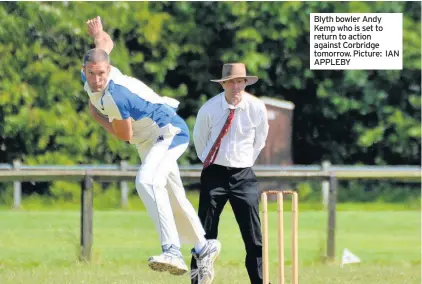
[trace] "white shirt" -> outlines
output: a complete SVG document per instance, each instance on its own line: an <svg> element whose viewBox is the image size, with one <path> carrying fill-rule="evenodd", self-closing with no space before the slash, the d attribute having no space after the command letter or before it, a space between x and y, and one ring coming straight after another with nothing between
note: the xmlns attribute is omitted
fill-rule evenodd
<svg viewBox="0 0 422 284"><path fill-rule="evenodd" d="M140 143L156 139L159 135L166 134L166 131L177 133L180 129L175 128L170 124L171 120L176 115L176 110L179 104L177 100L167 97L162 97L157 94L149 87L141 81L137 79L123 74L116 68L112 66L105 91L99 92L92 92L85 78L85 74L81 73L84 84L84 89L87 93L92 104L104 115L108 118L110 122L115 119L119 120L131 118L132 124L133 136L130 142L131 144Z"/></svg>
<svg viewBox="0 0 422 284"><path fill-rule="evenodd" d="M203 163L206 158L208 153L212 147L225 123L229 113L229 109L235 109L234 118L227 134L223 139L217 156L214 163L220 165L229 167L240 168L252 167L260 152L264 148L269 128L266 108L264 103L256 97L247 93L243 93L241 102L235 106L228 104L223 93L217 95L205 103L200 109L197 116L193 132L193 138L196 151L199 158Z"/></svg>

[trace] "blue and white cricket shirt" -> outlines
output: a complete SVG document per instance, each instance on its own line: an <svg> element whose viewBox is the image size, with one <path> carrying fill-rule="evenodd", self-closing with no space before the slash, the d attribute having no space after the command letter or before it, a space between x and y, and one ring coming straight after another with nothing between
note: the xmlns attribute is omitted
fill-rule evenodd
<svg viewBox="0 0 422 284"><path fill-rule="evenodd" d="M84 84L84 90L88 93L91 103L98 109L100 113L108 117L110 122L115 119L119 120L131 118L132 122L133 136L130 142L131 144L141 143L152 139L157 140L159 136L167 133L172 134L177 134L170 148L189 142L189 131L185 122L175 113L180 101L167 97L161 97L145 84L141 81L135 78L122 74L119 69L112 66L109 76L107 85L104 91L100 92L92 92L86 80L85 74L81 71L82 80Z"/></svg>

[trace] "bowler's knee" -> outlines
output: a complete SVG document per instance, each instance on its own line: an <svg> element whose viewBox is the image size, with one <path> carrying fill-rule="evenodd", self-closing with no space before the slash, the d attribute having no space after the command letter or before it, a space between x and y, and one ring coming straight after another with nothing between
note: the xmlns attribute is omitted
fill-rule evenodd
<svg viewBox="0 0 422 284"><path fill-rule="evenodd" d="M145 188L145 187L158 186L164 187L166 184L166 179L159 174L161 173L156 171L158 170L147 167L145 167L141 166L141 167L136 177L136 187Z"/></svg>
<svg viewBox="0 0 422 284"><path fill-rule="evenodd" d="M151 172L144 170L141 168L136 177L136 185L144 186L145 185L153 185L153 177Z"/></svg>

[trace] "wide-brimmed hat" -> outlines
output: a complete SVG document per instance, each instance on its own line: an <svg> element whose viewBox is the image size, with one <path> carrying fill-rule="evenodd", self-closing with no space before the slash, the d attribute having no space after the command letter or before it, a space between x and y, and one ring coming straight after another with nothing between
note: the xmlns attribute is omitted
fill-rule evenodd
<svg viewBox="0 0 422 284"><path fill-rule="evenodd" d="M247 81L246 85L251 85L257 82L259 77L255 76L248 76L246 72L246 69L245 64L241 63L227 63L229 64L224 64L222 70L222 78L220 79L215 79L210 81L215 82L216 82L220 83L229 80L237 78L245 78Z"/></svg>

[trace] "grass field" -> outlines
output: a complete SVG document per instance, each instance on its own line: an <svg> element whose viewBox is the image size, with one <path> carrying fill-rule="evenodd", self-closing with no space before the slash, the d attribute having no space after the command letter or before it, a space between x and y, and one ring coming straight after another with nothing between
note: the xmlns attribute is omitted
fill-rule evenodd
<svg viewBox="0 0 422 284"><path fill-rule="evenodd" d="M176 277L150 271L147 265L148 256L159 253L159 245L157 235L147 214L141 211L94 211L94 236L93 255L91 263L78 262L79 240L79 211L21 211L1 210L0 215L0 284L33 283L92 283L96 284L111 283L190 283L187 275ZM420 241L421 223L419 210L414 211L340 211L337 216L336 261L331 263L322 263L322 256L324 252L326 233L326 214L322 211L301 211L299 219L299 236L300 284L362 284L377 283L388 284L421 283L421 245ZM229 207L223 212L220 228L220 239L223 245L222 253L216 264L216 283L249 283L243 263L244 257L244 248L236 222ZM276 260L276 213L271 213L270 218L271 233L270 240L273 245L270 252L272 283L277 283ZM348 248L362 259L361 263L340 267L340 259L343 248ZM290 214L286 214L286 249L290 248ZM287 272L290 277L290 251L286 251ZM190 246L183 246L184 257L188 262Z"/></svg>

